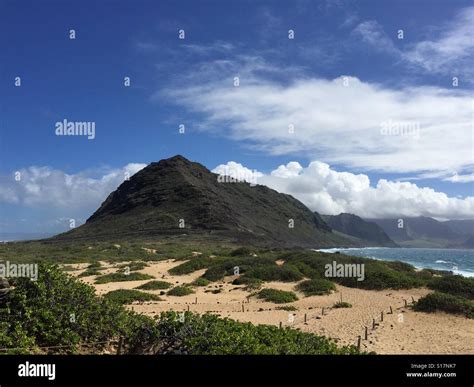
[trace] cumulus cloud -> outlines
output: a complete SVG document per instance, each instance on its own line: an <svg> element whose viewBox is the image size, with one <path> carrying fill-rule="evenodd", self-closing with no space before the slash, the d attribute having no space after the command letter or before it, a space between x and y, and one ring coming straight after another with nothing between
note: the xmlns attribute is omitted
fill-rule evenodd
<svg viewBox="0 0 474 387"><path fill-rule="evenodd" d="M258 71L252 71L253 62L246 67L244 63L240 69L240 86L234 87L230 76L223 80L211 80L189 87L178 88L164 92L190 111L201 115L200 124L195 126L200 130L216 132L247 144L260 151L275 155L303 154L310 159L315 159L352 168L398 173L415 173L438 172L443 176L449 176L456 172L460 174L473 164L472 152L473 146L472 99L469 93L465 91L432 87L415 87L395 89L362 81L355 77L343 76L332 80L302 77L287 83L270 80L262 75L263 63L259 62Z"/></svg>
<svg viewBox="0 0 474 387"><path fill-rule="evenodd" d="M364 174L355 174L347 172L338 172L325 163L313 160L308 166L304 167L297 162L291 162L285 165L281 165L269 174L261 174L256 183L265 185L282 193L290 194L304 203L311 209L320 213L334 215L344 212L353 213L363 217L378 218L404 216L427 216L454 219L474 218L474 197L468 197L464 199L449 197L444 193L435 191L431 188L420 187L410 182L400 182L381 179L373 186L368 176ZM237 164L241 170L245 171L250 169L234 162L217 166L213 171L224 171L228 168L235 168Z"/></svg>
<svg viewBox="0 0 474 387"><path fill-rule="evenodd" d="M111 192L117 188L126 178L131 176L146 166L146 164L130 163L120 169L110 170L98 178L91 177L89 173L68 174L60 170L44 167L33 166L19 170L7 176L0 176L0 202L20 205L28 207L43 207L77 209L95 209L107 196Z"/></svg>

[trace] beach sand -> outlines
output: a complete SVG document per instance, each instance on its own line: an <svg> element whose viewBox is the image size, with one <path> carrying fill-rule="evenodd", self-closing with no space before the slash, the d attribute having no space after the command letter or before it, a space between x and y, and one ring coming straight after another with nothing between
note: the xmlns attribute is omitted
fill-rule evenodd
<svg viewBox="0 0 474 387"><path fill-rule="evenodd" d="M230 284L235 277L226 277L223 281L215 282L203 287L193 287L197 293L181 297L161 295L163 301L136 303L127 307L137 312L152 316L168 310L202 313L210 312L240 321L262 324L289 326L332 338L340 345L356 344L361 335L361 349L382 354L474 354L474 321L464 317L438 313L431 314L416 312L405 306L405 299L409 304L430 292L426 289L393 290L373 291L351 288L337 285L337 291L329 295L305 297L295 290L295 283L268 282L262 287L293 291L298 295L299 300L290 304L275 304L251 297L251 292L245 290L243 286ZM149 266L138 272L149 274L157 280L167 281L176 286L190 283L206 271L201 269L188 275L174 276L169 274L168 270L184 261L165 260L156 262L148 262ZM116 289L132 289L148 281L131 281L101 284L94 284L95 276L80 279L94 286L100 295ZM331 308L339 300L351 303L353 308ZM103 274L116 272L117 266L102 262L108 269L100 269ZM292 305L298 309L294 311L278 310L283 305ZM87 265L67 265L82 269L71 273L78 276ZM365 327L368 327L368 337L365 341ZM147 292L159 294L159 290ZM220 289L219 294L210 293ZM376 319L376 328L371 326ZM325 311L323 316L322 311L323 306ZM391 306L393 313L389 314Z"/></svg>

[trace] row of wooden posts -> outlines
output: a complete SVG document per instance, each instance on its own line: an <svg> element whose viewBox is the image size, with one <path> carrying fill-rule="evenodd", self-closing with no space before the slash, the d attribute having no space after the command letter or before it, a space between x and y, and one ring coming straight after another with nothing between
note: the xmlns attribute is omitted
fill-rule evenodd
<svg viewBox="0 0 474 387"><path fill-rule="evenodd" d="M362 337L360 334L357 339L357 349L360 350ZM368 340L368 328L369 327L365 326L364 336L364 340ZM375 330L377 325L375 317L372 320L372 330ZM380 322L384 322L384 313L385 312L381 311L380 316ZM393 310L392 306L389 306L390 310L387 314L393 314ZM408 307L408 303L406 299L404 299L404 307ZM412 295L412 303L415 303L415 300Z"/></svg>

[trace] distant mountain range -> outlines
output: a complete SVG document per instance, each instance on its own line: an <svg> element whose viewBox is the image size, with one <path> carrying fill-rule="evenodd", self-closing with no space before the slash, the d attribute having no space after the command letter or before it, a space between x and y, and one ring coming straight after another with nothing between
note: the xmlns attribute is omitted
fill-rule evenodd
<svg viewBox="0 0 474 387"><path fill-rule="evenodd" d="M399 245L405 247L422 247L445 248L474 248L474 220L454 220L441 222L429 217L399 217L401 218L381 219L365 219L368 221L375 223L381 227L389 237Z"/></svg>
<svg viewBox="0 0 474 387"><path fill-rule="evenodd" d="M66 233L56 236L52 240L91 239L115 239L140 236L152 238L169 235L187 235L201 238L216 237L239 242L274 247L308 247L312 248L342 246L361 246L360 241L333 231L324 221L318 213L314 213L302 203L289 195L283 194L262 185L253 186L244 182L219 182L217 174L212 173L202 165L188 160L181 156L177 156L152 163L125 181L105 200L97 211L81 226Z"/></svg>
<svg viewBox="0 0 474 387"><path fill-rule="evenodd" d="M365 246L394 247L398 246L385 232L379 225L373 222L367 221L355 215L347 213L342 213L336 216L328 215L323 215L322 217L331 228L345 234L359 239L361 244Z"/></svg>

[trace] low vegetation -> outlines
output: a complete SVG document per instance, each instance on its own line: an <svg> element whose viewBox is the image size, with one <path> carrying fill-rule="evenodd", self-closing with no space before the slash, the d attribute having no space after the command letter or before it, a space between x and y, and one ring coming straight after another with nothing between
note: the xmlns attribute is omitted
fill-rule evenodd
<svg viewBox="0 0 474 387"><path fill-rule="evenodd" d="M463 315L469 318L474 318L474 302L461 297L449 294L436 292L427 295L418 300L414 306L413 305L414 310L419 311L432 313L433 312L440 311L452 314L456 314Z"/></svg>
<svg viewBox="0 0 474 387"><path fill-rule="evenodd" d="M135 289L150 290L159 290L168 289L173 286L171 283L165 281L153 280L139 286Z"/></svg>
<svg viewBox="0 0 474 387"><path fill-rule="evenodd" d="M335 290L335 286L332 282L325 279L313 279L311 280L307 280L300 283L296 286L296 290L301 291L306 296L311 296L328 294L332 291Z"/></svg>
<svg viewBox="0 0 474 387"><path fill-rule="evenodd" d="M208 286L211 282L205 278L201 277L199 277L190 284L192 286L196 286L201 287Z"/></svg>
<svg viewBox="0 0 474 387"><path fill-rule="evenodd" d="M182 316L172 312L163 313L155 320L126 310L120 303L130 300L130 292L111 292L104 297L96 296L94 288L68 275L56 266L40 264L38 281L20 278L11 281L14 288L0 303L0 347L3 353L100 353L120 337L124 338L123 352L131 354L158 354L181 353L206 355L213 354L358 354L357 349L353 346L338 347L332 340L309 333L305 333L289 328L281 329L271 326L242 323L208 314L201 316L187 312Z"/></svg>
<svg viewBox="0 0 474 387"><path fill-rule="evenodd" d="M194 292L194 290L192 288L185 286L177 286L167 292L167 295L172 296L176 296L180 297L195 293Z"/></svg>
<svg viewBox="0 0 474 387"><path fill-rule="evenodd" d="M161 298L156 295L142 292L137 290L125 289L119 289L107 293L104 297L109 300L121 304L130 304L136 301L142 302L147 301L161 301Z"/></svg>
<svg viewBox="0 0 474 387"><path fill-rule="evenodd" d="M113 282L135 281L153 279L151 275L140 273L132 273L128 274L120 273L112 273L97 277L95 281L96 284L103 284Z"/></svg>
<svg viewBox="0 0 474 387"><path fill-rule="evenodd" d="M428 283L428 287L436 291L445 293L461 297L472 300L474 300L474 278L467 278L457 275L451 275L453 276L435 277Z"/></svg>
<svg viewBox="0 0 474 387"><path fill-rule="evenodd" d="M134 262L128 263L127 264L123 264L119 266L118 272L127 272L138 271L143 269L149 266L146 262L138 261Z"/></svg>
<svg viewBox="0 0 474 387"><path fill-rule="evenodd" d="M352 306L353 305L347 302L341 301L338 302L333 305L333 308L351 308Z"/></svg>
<svg viewBox="0 0 474 387"><path fill-rule="evenodd" d="M262 289L257 295L257 297L266 301L275 303L280 304L285 303L289 303L299 300L295 293L287 291L280 290L274 289Z"/></svg>

